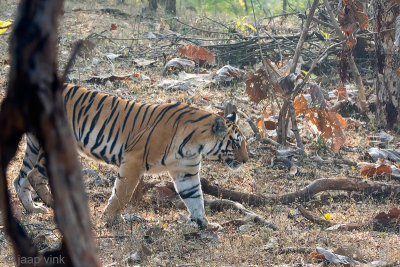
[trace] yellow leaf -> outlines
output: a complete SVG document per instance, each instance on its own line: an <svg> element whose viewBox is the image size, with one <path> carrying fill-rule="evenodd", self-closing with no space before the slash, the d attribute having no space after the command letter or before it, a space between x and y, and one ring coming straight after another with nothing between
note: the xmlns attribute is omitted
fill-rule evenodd
<svg viewBox="0 0 400 267"><path fill-rule="evenodd" d="M247 23L245 23L243 24L252 30L256 32L256 29L251 25Z"/></svg>
<svg viewBox="0 0 400 267"><path fill-rule="evenodd" d="M393 164L398 168L399 168L399 165L396 163Z"/></svg>
<svg viewBox="0 0 400 267"><path fill-rule="evenodd" d="M163 225L164 230L165 229L167 228L167 224L165 222Z"/></svg>
<svg viewBox="0 0 400 267"><path fill-rule="evenodd" d="M331 220L331 216L328 212L327 214L323 214L325 215L320 217L320 218L326 220Z"/></svg>
<svg viewBox="0 0 400 267"><path fill-rule="evenodd" d="M92 168L97 171L98 169L96 166L92 165L91 166Z"/></svg>
<svg viewBox="0 0 400 267"><path fill-rule="evenodd" d="M353 170L357 169L353 166L350 168Z"/></svg>
<svg viewBox="0 0 400 267"><path fill-rule="evenodd" d="M324 35L326 40L328 40L331 34L327 33L326 33L322 30L320 30L323 35Z"/></svg>
<svg viewBox="0 0 400 267"><path fill-rule="evenodd" d="M313 73L312 72L309 76L311 80L312 79L313 80L317 78L317 76ZM308 72L304 70L302 70L302 74L303 72L306 76L308 73Z"/></svg>
<svg viewBox="0 0 400 267"><path fill-rule="evenodd" d="M1 34L7 30L9 29L12 24L12 22L8 20L6 21L0 21L0 34Z"/></svg>

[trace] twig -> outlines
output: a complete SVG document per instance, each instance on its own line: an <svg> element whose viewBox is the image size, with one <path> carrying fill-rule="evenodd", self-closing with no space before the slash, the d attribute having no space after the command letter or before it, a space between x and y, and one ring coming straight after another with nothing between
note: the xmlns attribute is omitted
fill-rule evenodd
<svg viewBox="0 0 400 267"><path fill-rule="evenodd" d="M296 96L302 89L305 85L307 81L308 81L313 70L321 59L322 58L323 58L328 51L335 47L342 45L345 41L344 40L340 42L333 44L327 48L315 59L313 61L310 68L302 82L296 85L293 91L293 96Z"/></svg>
<svg viewBox="0 0 400 267"><path fill-rule="evenodd" d="M331 28L332 28L334 27L330 24L319 19L315 17L313 17L313 20L319 24L321 24L326 27Z"/></svg>
<svg viewBox="0 0 400 267"><path fill-rule="evenodd" d="M77 41L74 47L74 49L64 70L64 72L62 78L61 83L64 83L66 80L68 74L75 60L77 55L81 49L83 45L83 41L82 40L78 40L80 41Z"/></svg>
<svg viewBox="0 0 400 267"><path fill-rule="evenodd" d="M311 253L316 250L310 247L288 247L286 248L280 249L275 253L280 254L290 254L292 253L307 254Z"/></svg>
<svg viewBox="0 0 400 267"><path fill-rule="evenodd" d="M260 59L264 65L265 68L265 64L263 58L264 58L263 56L262 49L259 36L259 30L256 17L255 14L254 8L253 1L251 0L252 11L255 25L256 27L257 36L259 48L260 54Z"/></svg>
<svg viewBox="0 0 400 267"><path fill-rule="evenodd" d="M339 159L335 158L326 160L322 159L321 157L317 155L317 156L311 158L314 160L318 163L321 164L339 164L353 166L357 166L357 163L346 159Z"/></svg>
<svg viewBox="0 0 400 267"><path fill-rule="evenodd" d="M273 19L279 17L293 15L297 15L300 13L298 12L294 12L290 13L286 13L272 16L263 18L263 19L268 20Z"/></svg>
<svg viewBox="0 0 400 267"><path fill-rule="evenodd" d="M211 210L218 211L227 210L225 209L230 209L238 211L243 214L246 215L247 219L250 220L255 223L261 224L270 228L277 231L277 227L267 221L261 216L251 211L246 208L241 204L237 202L231 201L233 200L220 199L214 200L216 199L206 199L204 200L205 204L209 206Z"/></svg>
<svg viewBox="0 0 400 267"><path fill-rule="evenodd" d="M293 61L292 65L290 69L290 73L294 73L296 69L297 63L300 56L301 50L303 45L312 20L314 15L314 13L319 3L319 0L314 0L305 24L303 29L299 40L296 48L295 53L293 57Z"/></svg>
<svg viewBox="0 0 400 267"><path fill-rule="evenodd" d="M310 221L319 225L327 226L331 226L336 224L329 220L323 219L309 211L301 205L300 204L297 208L304 217Z"/></svg>
<svg viewBox="0 0 400 267"><path fill-rule="evenodd" d="M292 123L292 129L291 129L295 136L297 144L297 146L300 150L304 152L304 146L301 139L299 131L297 125L294 108L293 105L293 101L290 101L289 106L289 112Z"/></svg>
<svg viewBox="0 0 400 267"><path fill-rule="evenodd" d="M178 22L186 26L196 30L208 33L218 34L225 35L233 35L233 34L237 35L241 38L243 38L243 36L238 33L222 32L212 31L199 28L195 27L184 22L183 22L176 17L172 18L174 19Z"/></svg>
<svg viewBox="0 0 400 267"><path fill-rule="evenodd" d="M297 208L304 217L310 221L316 224L324 226L328 226L330 227L326 229L329 230L338 230L347 231L356 230L362 228L367 227L372 224L370 223L364 224L354 223L340 224L330 220L323 219L317 215L312 213L312 212L307 210L306 208L301 205L300 204Z"/></svg>

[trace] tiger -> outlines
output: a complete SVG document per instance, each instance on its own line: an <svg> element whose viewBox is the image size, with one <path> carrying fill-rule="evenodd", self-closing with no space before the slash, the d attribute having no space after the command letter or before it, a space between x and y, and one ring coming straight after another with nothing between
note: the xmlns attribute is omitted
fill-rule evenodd
<svg viewBox="0 0 400 267"><path fill-rule="evenodd" d="M117 219L126 205L131 199L140 180L144 174L156 174L162 172L168 172L173 181L176 191L184 203L190 215L189 219L203 229L207 227L208 222L205 216L203 195L200 182L200 175L202 158L224 161L229 168L235 169L249 160L245 138L238 128L237 123L238 116L235 112L223 117L189 104L180 102L156 104L148 104L132 101L71 84L63 84L62 101L69 125L76 142L76 146L82 155L104 163L115 165L119 168L110 197L103 211L106 219ZM26 151L20 172L14 180L15 189L20 200L27 212L43 212L48 208L32 200L32 187L43 202L50 208L53 204L46 172L46 162L43 149L34 135L27 134Z"/></svg>

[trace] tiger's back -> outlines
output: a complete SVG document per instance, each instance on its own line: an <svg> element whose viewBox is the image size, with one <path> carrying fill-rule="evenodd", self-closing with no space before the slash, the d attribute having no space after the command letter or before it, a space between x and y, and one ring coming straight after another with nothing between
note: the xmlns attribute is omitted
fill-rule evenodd
<svg viewBox="0 0 400 267"><path fill-rule="evenodd" d="M85 155L101 161L119 166L119 171L112 194L105 209L105 214L109 217L115 217L130 199L141 176L146 173L156 173L168 170L173 179L177 190L180 194L191 214L191 218L201 226L205 226L203 199L199 179L202 156L212 159L224 159L231 168L248 160L245 140L234 122L235 118L226 119L196 107L183 103L149 104L140 103L119 98L73 85L65 85L63 91L63 102L67 117L76 140L78 149ZM15 181L17 192L24 205L28 210L34 208L34 204L26 194L27 183L23 179L23 173L28 173L30 167L31 171L27 174L30 183L44 202L51 205L51 198L46 183L45 162L42 149L31 135L28 139L26 156L19 176ZM37 160L35 168L26 165L32 165L32 154L36 154Z"/></svg>

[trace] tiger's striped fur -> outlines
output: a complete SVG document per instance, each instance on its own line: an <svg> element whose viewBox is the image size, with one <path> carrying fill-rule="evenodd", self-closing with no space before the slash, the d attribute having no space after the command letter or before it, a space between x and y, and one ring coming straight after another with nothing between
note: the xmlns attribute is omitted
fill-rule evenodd
<svg viewBox="0 0 400 267"><path fill-rule="evenodd" d="M248 160L245 139L235 124L236 114L231 114L224 118L193 106L183 103L153 104L147 104L130 101L80 87L66 84L63 90L63 102L67 117L77 144L78 149L81 153L94 159L119 166L119 172L110 198L104 212L107 217L116 217L131 198L136 187L142 175L168 171L174 182L177 191L185 203L190 213L191 220L197 222L200 227L205 227L207 222L204 216L204 209L203 198L199 177L202 157L225 161L229 167L235 168ZM52 198L48 188L47 183L44 153L35 137L28 134L26 154L18 177L13 181L19 197L25 208L28 212L43 211L40 207L32 201L30 185L34 188L45 204L52 206Z"/></svg>

